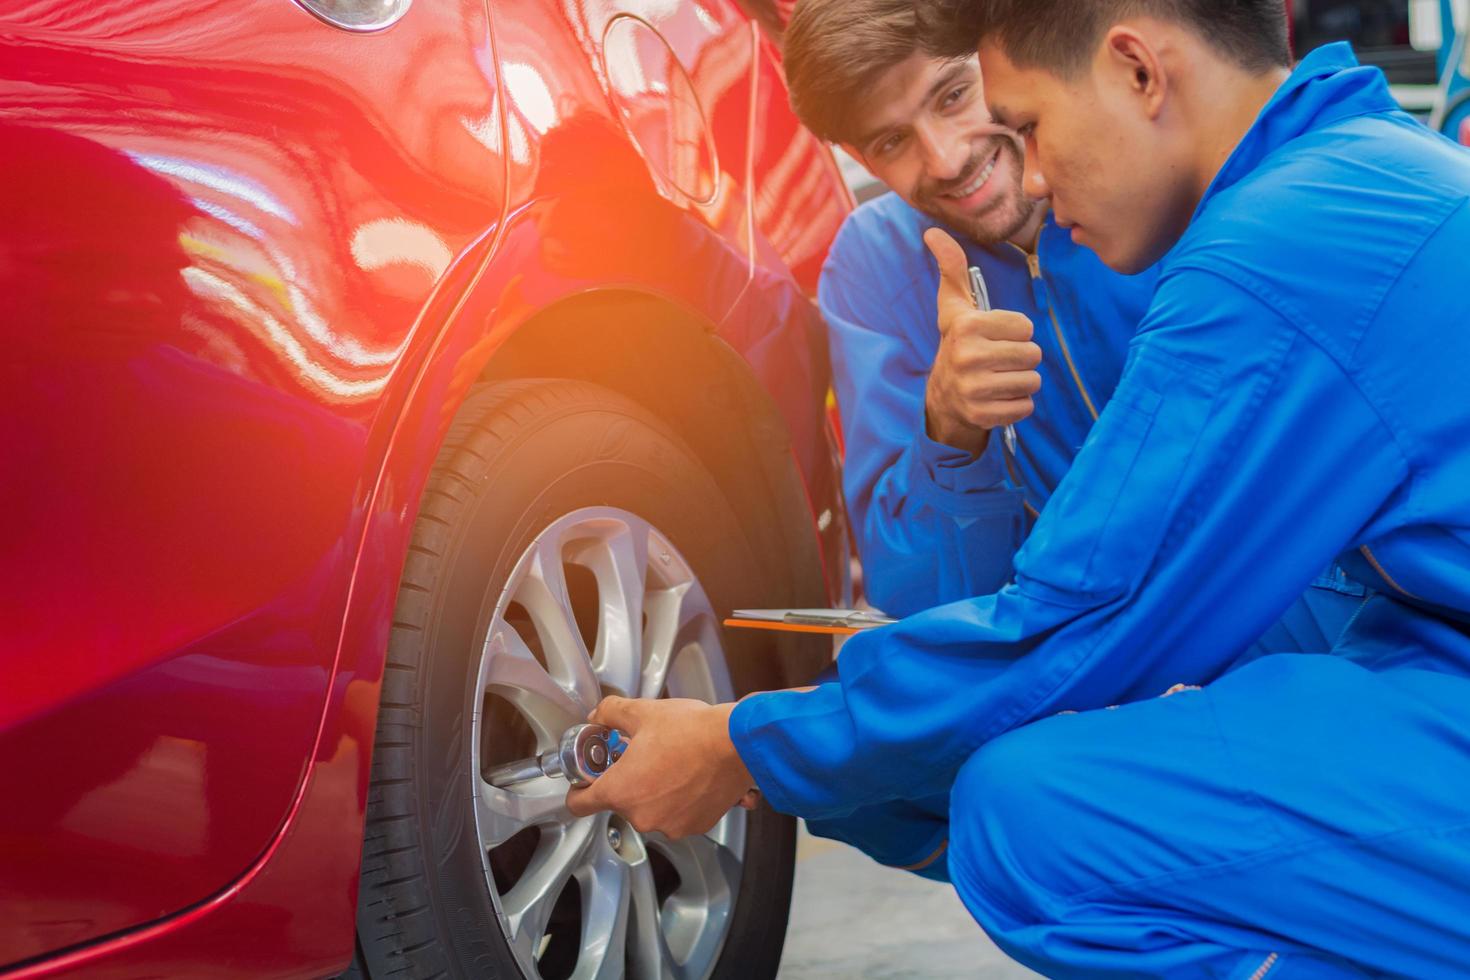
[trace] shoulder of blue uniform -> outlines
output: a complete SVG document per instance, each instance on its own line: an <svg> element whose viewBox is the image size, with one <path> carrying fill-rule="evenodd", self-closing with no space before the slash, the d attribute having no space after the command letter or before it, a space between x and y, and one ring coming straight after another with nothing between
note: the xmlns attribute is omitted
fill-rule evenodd
<svg viewBox="0 0 1470 980"><path fill-rule="evenodd" d="M1398 110L1380 70L1359 66L1346 45L1330 45L1313 52L1281 83L1211 181L1196 212L1204 210L1214 199L1255 174L1270 158L1280 158L1282 150L1308 134L1337 126L1364 115L1390 114Z"/></svg>
<svg viewBox="0 0 1470 980"><path fill-rule="evenodd" d="M1221 193L1198 217L1179 247L1164 261L1168 277L1191 269L1209 272L1248 291L1338 355L1346 357L1392 287L1429 238L1470 196L1470 154L1451 149L1451 157L1430 132L1383 115L1360 117L1303 135L1265 160L1251 176Z"/></svg>
<svg viewBox="0 0 1470 980"><path fill-rule="evenodd" d="M1296 89L1302 98L1289 105L1290 92L1272 102L1231 161L1240 171L1211 191L1183 239L1163 262L1166 279L1194 270L1207 272L1249 292L1337 356L1347 358L1381 302L1428 239L1470 198L1470 155L1410 119L1388 101L1379 73L1364 77L1354 66L1324 74L1329 63ZM1300 117L1270 131L1272 111ZM1321 92L1306 92L1313 83L1322 85Z"/></svg>
<svg viewBox="0 0 1470 980"><path fill-rule="evenodd" d="M920 234L933 223L907 204L895 193L888 191L858 206L844 220L834 244L834 250L861 242L886 239L896 234Z"/></svg>
<svg viewBox="0 0 1470 980"><path fill-rule="evenodd" d="M927 270L931 260L921 236L933 222L912 208L893 192L887 192L861 205L846 218L831 247L824 268L824 279L838 279L845 283L889 297L904 293Z"/></svg>

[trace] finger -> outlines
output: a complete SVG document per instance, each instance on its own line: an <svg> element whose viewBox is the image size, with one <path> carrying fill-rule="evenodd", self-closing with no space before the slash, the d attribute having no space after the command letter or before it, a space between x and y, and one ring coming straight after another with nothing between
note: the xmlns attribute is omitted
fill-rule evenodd
<svg viewBox="0 0 1470 980"><path fill-rule="evenodd" d="M977 338L953 344L949 362L953 368L963 372L1028 372L1038 367L1042 360L1039 346L1029 343L983 340Z"/></svg>
<svg viewBox="0 0 1470 980"><path fill-rule="evenodd" d="M1022 421L1030 416L1034 411L1034 401L1030 398L989 401L973 407L965 412L967 422L977 427L992 429Z"/></svg>
<svg viewBox="0 0 1470 980"><path fill-rule="evenodd" d="M641 725L644 708L644 701L613 696L608 696L602 700L589 717L592 723L616 729L631 737Z"/></svg>
<svg viewBox="0 0 1470 980"><path fill-rule="evenodd" d="M924 233L924 242L937 262L940 275L938 294L941 330L945 329L946 320L961 310L973 310L975 305L974 298L971 293L968 274L969 264L963 248L950 235L938 228L931 228Z"/></svg>
<svg viewBox="0 0 1470 980"><path fill-rule="evenodd" d="M746 810L753 810L757 808L761 799L761 792L757 789L751 789L745 793L737 805Z"/></svg>
<svg viewBox="0 0 1470 980"><path fill-rule="evenodd" d="M600 792L601 780L597 780L587 787L574 787L569 790L566 800L566 805L569 812L578 817L586 816L612 808L604 799Z"/></svg>
<svg viewBox="0 0 1470 980"><path fill-rule="evenodd" d="M1032 340L1034 333L1032 321L1024 315L1011 310L997 310L985 312L973 310L954 313L949 319L951 332L967 335L975 335L996 341L1025 343Z"/></svg>
<svg viewBox="0 0 1470 980"><path fill-rule="evenodd" d="M961 385L962 396L967 403L977 409L987 409L993 407L994 403L1006 403L1028 399L1040 390L1042 383L1039 373L1032 371L1007 371L990 373L967 389Z"/></svg>

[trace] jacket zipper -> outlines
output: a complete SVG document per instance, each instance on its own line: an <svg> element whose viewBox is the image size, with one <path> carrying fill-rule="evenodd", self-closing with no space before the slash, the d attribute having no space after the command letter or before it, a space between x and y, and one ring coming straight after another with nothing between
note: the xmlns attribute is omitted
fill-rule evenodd
<svg viewBox="0 0 1470 980"><path fill-rule="evenodd" d="M1279 954L1273 952L1262 962L1255 972L1251 975L1250 980L1262 980L1270 971L1279 959Z"/></svg>
<svg viewBox="0 0 1470 980"><path fill-rule="evenodd" d="M1003 453L1006 467L1012 480L1018 488L1024 487L1024 483L1018 469L1018 463L1012 458L1011 453ZM1033 520L1039 520L1041 514L1025 497L1024 490L1022 490L1021 500L1025 511L1030 515Z"/></svg>
<svg viewBox="0 0 1470 980"><path fill-rule="evenodd" d="M1078 371L1065 336L1055 312L1053 302L1048 294L1047 301L1048 313L1064 359L1082 397L1085 405L1094 421L1098 421L1099 413ZM1023 250L1030 275L1033 280L1042 280L1039 251L1035 250L1029 251ZM1039 232L1036 245L1039 249Z"/></svg>
<svg viewBox="0 0 1470 980"><path fill-rule="evenodd" d="M1372 567L1392 589L1409 598L1422 602L1422 599L1401 586L1392 578L1366 544L1359 549Z"/></svg>

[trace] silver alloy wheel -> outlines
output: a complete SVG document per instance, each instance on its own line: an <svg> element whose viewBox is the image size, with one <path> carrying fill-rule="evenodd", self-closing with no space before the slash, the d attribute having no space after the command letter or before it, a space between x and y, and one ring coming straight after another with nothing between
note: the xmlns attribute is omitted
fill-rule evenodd
<svg viewBox="0 0 1470 980"><path fill-rule="evenodd" d="M689 566L664 536L633 513L610 508L587 508L565 515L542 532L519 559L499 598L484 640L473 719L471 774L483 870L503 931L525 976L543 978L541 961L553 937L548 929L564 892L574 883L580 896L575 967L566 975L576 978L704 978L710 975L724 945L742 873L746 831L746 812L734 808L708 835L674 842L655 834L643 835L614 815L573 818L565 808L566 782L543 777L502 791L482 778L484 746L502 729L489 719L486 705L509 706L537 753L553 746L567 728L582 721L606 692L637 697L685 697L717 702L734 699L715 613ZM528 831L535 847L513 881L496 879L492 853L514 839L528 849ZM584 635L593 629L587 601L595 581L595 637L590 652ZM584 585L579 591L569 587L569 568Z"/></svg>

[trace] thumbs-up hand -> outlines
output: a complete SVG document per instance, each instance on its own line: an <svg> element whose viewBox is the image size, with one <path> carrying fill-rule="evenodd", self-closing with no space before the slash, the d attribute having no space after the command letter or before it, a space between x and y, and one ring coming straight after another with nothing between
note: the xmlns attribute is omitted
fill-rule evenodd
<svg viewBox="0 0 1470 980"><path fill-rule="evenodd" d="M1041 377L1036 369L1042 361L1042 350L1032 341L1033 325L1025 315L1010 311L979 312L970 291L967 257L959 244L941 229L930 228L923 238L939 265L938 310L939 348L925 394L927 434L935 441L979 456L986 447L990 431L1025 419L1035 410L1032 398L1041 388Z"/></svg>

